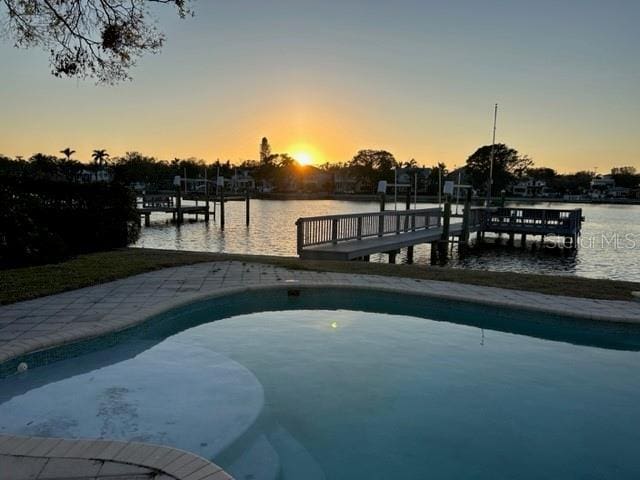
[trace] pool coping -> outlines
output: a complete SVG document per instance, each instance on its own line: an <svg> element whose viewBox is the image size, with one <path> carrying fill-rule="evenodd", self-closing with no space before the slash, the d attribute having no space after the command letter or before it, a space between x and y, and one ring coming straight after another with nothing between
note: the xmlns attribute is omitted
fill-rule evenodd
<svg viewBox="0 0 640 480"><path fill-rule="evenodd" d="M334 288L375 291L467 302L495 307L512 308L534 312L553 314L579 319L616 323L640 324L640 315L622 316L618 313L602 311L576 311L560 303L548 304L544 300L562 298L601 305L606 301L546 295L534 292L523 292L528 295L541 297L540 302L526 305L508 298L491 295L470 297L456 293L436 292L419 288L422 283L435 283L458 285L453 282L428 281L414 280L417 288L408 290L406 286L398 287L368 283L353 283L319 282L289 279L284 281L224 288L217 291L194 294L187 294L178 298L159 303L154 307L146 307L138 311L138 315L123 315L121 319L112 319L104 324L75 328L71 331L63 331L52 334L46 334L38 337L11 342L6 346L0 346L0 365L17 357L44 350L98 337L111 333L115 333L140 324L161 313L193 303L227 296L255 291L284 289L291 288L318 289ZM640 307L636 301L609 301L607 302ZM505 289L473 286L477 289L485 289L494 293L498 291L515 292Z"/></svg>
<svg viewBox="0 0 640 480"><path fill-rule="evenodd" d="M640 316L636 317L616 314L588 311L577 311L561 306L542 303L524 305L505 298L479 297L467 297L454 293L434 292L417 289L409 291L405 288L380 285L367 285L349 283L339 284L332 282L323 283L289 280L285 281L258 285L249 285L241 287L230 287L211 293L188 295L181 299L168 301L140 310L140 315L124 315L121 320L112 320L105 324L44 335L11 343L9 348L0 346L0 364L7 362L19 356L98 337L123 330L137 325L161 313L196 302L256 291L295 288L311 289L338 288L356 290L365 290L459 301L497 307L512 308L534 312L554 314L573 318L606 322L640 324ZM551 297L548 295L526 292L543 297ZM637 302L609 301L614 302L634 304ZM504 290L491 287L481 287L489 289ZM572 297L564 297L579 300L588 300Z"/></svg>
<svg viewBox="0 0 640 480"><path fill-rule="evenodd" d="M221 467L193 453L170 447L146 443L104 440L66 439L7 435L0 434L0 456L19 457L40 465L42 459L49 460L61 460L63 464L67 459L70 468L82 470L82 466L72 465L73 461L86 460L147 468L155 471L155 478L183 480L234 480ZM98 474L78 472L78 478L109 478L109 474L102 477ZM38 473L34 479L40 478Z"/></svg>

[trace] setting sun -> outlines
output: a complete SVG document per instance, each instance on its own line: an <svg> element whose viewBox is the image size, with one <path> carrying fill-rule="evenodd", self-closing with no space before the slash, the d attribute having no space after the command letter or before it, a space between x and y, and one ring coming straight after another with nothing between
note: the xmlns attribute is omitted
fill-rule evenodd
<svg viewBox="0 0 640 480"><path fill-rule="evenodd" d="M307 152L297 152L292 155L293 157L299 164L304 166L309 165L313 163L313 158L311 154Z"/></svg>

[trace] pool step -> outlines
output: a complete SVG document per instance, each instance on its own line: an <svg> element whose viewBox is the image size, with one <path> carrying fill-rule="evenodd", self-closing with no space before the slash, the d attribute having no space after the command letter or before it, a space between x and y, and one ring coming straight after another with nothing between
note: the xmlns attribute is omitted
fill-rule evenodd
<svg viewBox="0 0 640 480"><path fill-rule="evenodd" d="M313 480L326 480L325 475L320 466L306 448L301 444L283 428L279 425L268 434L269 441L279 456L282 471L281 480L294 480L298 479Z"/></svg>
<svg viewBox="0 0 640 480"><path fill-rule="evenodd" d="M232 465L230 465L227 471L237 480L278 480L280 477L280 468L281 468L279 456L264 434L256 438L240 457L236 459Z"/></svg>
<svg viewBox="0 0 640 480"><path fill-rule="evenodd" d="M230 448L221 455L216 457L216 462L224 467L236 480L325 480L325 476L320 466L313 457L300 442L295 439L286 429L273 420L271 416L263 413L257 422Z"/></svg>

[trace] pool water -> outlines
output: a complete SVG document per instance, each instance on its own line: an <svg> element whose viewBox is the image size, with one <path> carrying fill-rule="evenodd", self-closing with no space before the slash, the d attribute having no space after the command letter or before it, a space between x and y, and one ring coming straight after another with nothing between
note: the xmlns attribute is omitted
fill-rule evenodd
<svg viewBox="0 0 640 480"><path fill-rule="evenodd" d="M281 291L207 302L164 315L120 341L116 346L85 353L0 380L0 432L52 436L138 440L176 446L213 459L239 480L257 479L592 478L640 478L640 407L640 329L629 326L609 325L418 298L359 292L302 290L299 297L288 297ZM335 311L324 307L328 302L343 307Z"/></svg>

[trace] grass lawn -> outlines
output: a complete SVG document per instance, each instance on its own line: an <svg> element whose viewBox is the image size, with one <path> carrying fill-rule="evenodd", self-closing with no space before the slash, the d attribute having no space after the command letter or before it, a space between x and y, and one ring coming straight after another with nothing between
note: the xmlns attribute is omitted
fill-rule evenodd
<svg viewBox="0 0 640 480"><path fill-rule="evenodd" d="M286 257L204 253L143 249L123 249L112 251L83 255L61 263L21 268L0 270L0 305L34 298L106 282L145 272L163 268L205 262L234 260L275 265L292 269L381 275L456 282L466 284L480 285L538 292L548 294L600 299L631 300L633 291L640 291L640 283L582 278L573 276L557 276L456 269L423 265L401 265L355 262L300 261L296 258Z"/></svg>

